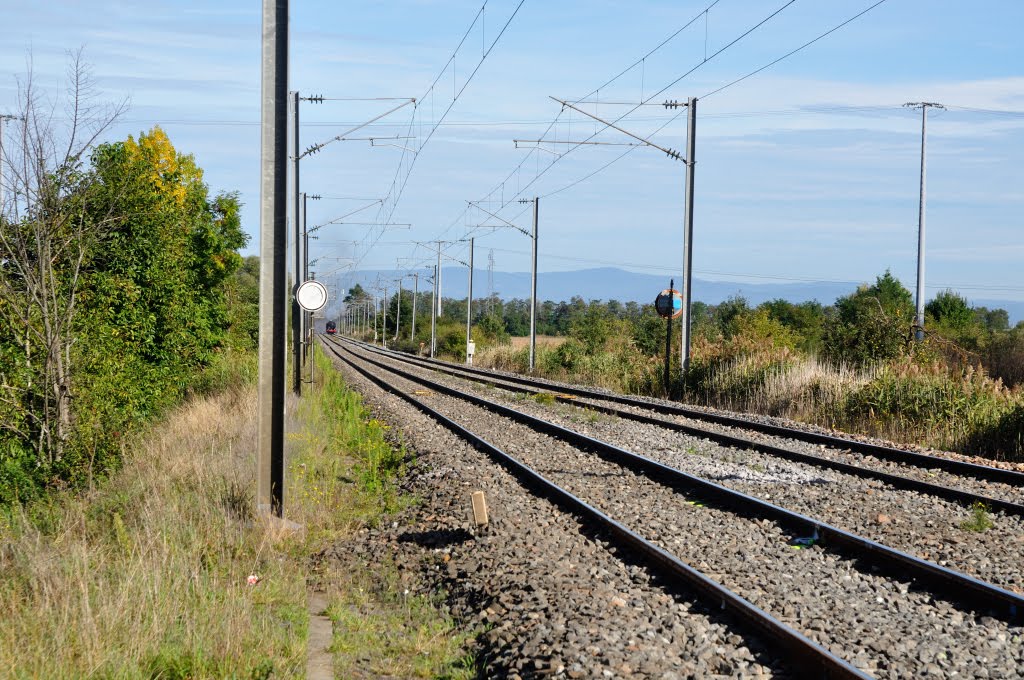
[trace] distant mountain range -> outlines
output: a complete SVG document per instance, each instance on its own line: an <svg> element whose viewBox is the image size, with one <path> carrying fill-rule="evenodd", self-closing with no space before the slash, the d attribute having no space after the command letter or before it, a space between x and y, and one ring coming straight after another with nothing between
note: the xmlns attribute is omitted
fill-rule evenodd
<svg viewBox="0 0 1024 680"><path fill-rule="evenodd" d="M657 294L669 286L669 277L637 273L609 267L570 271L538 273L538 300L566 301L577 295L586 300L600 299L652 303ZM851 293L855 288L852 284L828 282L780 283L743 283L693 279L693 300L715 305L735 296L742 296L752 305L779 298L794 302L816 300L824 304L832 304L837 298ZM495 272L493 276L494 292L504 299L530 298L530 274L526 272ZM442 296L449 298L466 297L467 282L466 268L445 267L442 273ZM977 299L968 299L972 305L1006 309L1012 325L1024 319L1024 301ZM348 288L358 282L365 288L380 280L394 282L400 271L357 271L346 277ZM488 291L487 270L477 270L474 275L474 298L487 297ZM420 291L429 291L431 285L421 277ZM676 281L676 290L681 288L680 281ZM394 283L389 283L390 290L394 290Z"/></svg>

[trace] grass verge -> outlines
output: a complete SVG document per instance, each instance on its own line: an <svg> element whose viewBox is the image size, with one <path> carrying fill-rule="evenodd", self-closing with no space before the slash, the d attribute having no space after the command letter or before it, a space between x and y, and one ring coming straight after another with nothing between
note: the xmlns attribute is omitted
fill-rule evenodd
<svg viewBox="0 0 1024 680"><path fill-rule="evenodd" d="M440 592L431 597L409 593L408 571L386 558L375 559L372 565L362 563L347 550L338 550L359 529L388 521L389 515L417 502L396 485L409 460L409 452L388 435L388 427L371 416L358 394L348 388L326 358L318 352L316 370L319 377L317 387L305 397L299 411L301 424L295 438L291 464L295 489L291 495L305 494L298 504L309 515L293 518L311 527L320 522L320 536L311 531L306 549L311 553L333 552L335 559L319 560L314 579L328 596L327 614L334 624L333 651L336 677L469 678L476 676L474 658L466 652L471 635L459 630L455 622L443 612Z"/></svg>
<svg viewBox="0 0 1024 680"><path fill-rule="evenodd" d="M383 425L369 418L358 400L322 362L318 367L325 384L301 401L295 436L290 437L286 515L304 526L301 532L283 533L253 515L257 396L251 381L215 380L230 387L212 395L195 397L127 444L124 467L97 487L82 493L53 493L33 503L0 508L0 666L7 677L296 678L305 676L307 621L306 601L311 555L351 536L357 527L380 522L387 513L411 501L400 494L394 480L406 459L385 442ZM449 676L464 657L461 638L430 601L411 602L392 591L388 575L366 573L363 584L338 578L331 587L332 608L339 631L355 630L341 615L354 599L387 616L389 635L365 639L355 657L385 658L401 677ZM384 647L385 642L405 637L414 643ZM346 668L345 652L339 650L340 668ZM258 584L249 585L249 575L258 575Z"/></svg>
<svg viewBox="0 0 1024 680"><path fill-rule="evenodd" d="M7 507L0 518L0 636L0 667L13 677L239 677L243 678L300 677L303 668L306 618L304 577L279 558L287 538L274 533L252 516L256 395L251 385L191 400L128 444L124 467L92 491L77 494L55 493L28 505ZM256 588L246 584L249 573L260 573L264 579Z"/></svg>

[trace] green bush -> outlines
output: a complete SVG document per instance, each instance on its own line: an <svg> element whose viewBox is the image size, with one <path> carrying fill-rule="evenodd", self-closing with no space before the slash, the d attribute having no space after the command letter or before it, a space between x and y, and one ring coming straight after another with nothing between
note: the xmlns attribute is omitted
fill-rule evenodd
<svg viewBox="0 0 1024 680"><path fill-rule="evenodd" d="M1024 385L1024 329L1018 328L1011 331L998 333L994 335L987 345L982 355L982 360L989 374L999 379L1009 387Z"/></svg>
<svg viewBox="0 0 1024 680"><path fill-rule="evenodd" d="M453 323L442 323L436 328L437 342L437 355L450 358L456 361L464 361L466 356L466 339L465 326Z"/></svg>
<svg viewBox="0 0 1024 680"><path fill-rule="evenodd" d="M837 363L867 364L886 361L907 355L913 335L912 324L914 311L912 295L888 271L878 278L873 286L863 286L853 294L839 298L836 302L838 320L826 330L823 345L823 353L826 358Z"/></svg>
<svg viewBox="0 0 1024 680"><path fill-rule="evenodd" d="M1024 461L1024 403L1019 403L1003 410L994 418L980 424L971 431L965 434L957 444L957 450L972 454L993 458L999 460Z"/></svg>
<svg viewBox="0 0 1024 680"><path fill-rule="evenodd" d="M960 373L952 373L937 366L923 367L908 361L883 367L873 380L847 395L841 409L840 424L849 427L866 429L870 432L905 432L907 439L928 439L935 444L951 448L961 448L966 441L990 454L997 450L1004 455L1016 455L1014 450L1003 448L1013 440L1005 434L983 445L980 440L991 438L992 433L1000 431L1000 422L1005 427L1012 426L1013 416L1004 421L1006 414L1014 410L1014 396L982 373L969 368Z"/></svg>

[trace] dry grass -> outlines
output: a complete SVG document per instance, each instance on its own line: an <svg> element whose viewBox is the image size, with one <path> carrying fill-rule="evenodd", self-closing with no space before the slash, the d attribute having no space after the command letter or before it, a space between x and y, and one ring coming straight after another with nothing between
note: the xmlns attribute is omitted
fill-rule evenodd
<svg viewBox="0 0 1024 680"><path fill-rule="evenodd" d="M907 445L918 444L998 459L1020 460L1024 454L1020 424L1024 419L1024 388L1009 389L975 368L958 369L938 363L922 363L907 359L866 368L855 368L827 363L811 357L769 352L742 355L722 361L698 364L698 372L688 389L687 399L720 408L785 417L848 431L877 436Z"/></svg>
<svg viewBox="0 0 1024 680"><path fill-rule="evenodd" d="M382 521L386 513L411 501L399 494L394 479L405 458L384 440L384 426L368 416L357 396L333 379L287 409L299 418L289 424L285 514L303 525L303 531L284 533L253 516L256 393L251 386L185 404L127 448L125 467L99 488L80 494L55 494L39 502L0 511L0 676L54 678L301 678L305 670L308 616L306 606L310 556L344 540L357 528ZM392 622L388 635L364 638L368 654L384 660L401 677L432 677L442 671L459 678L458 664L465 665L464 636L427 600L411 603L390 591L387 579L374 590L374 609ZM337 606L352 601L351 580L317 572ZM376 581L383 575L369 572L360 583ZM254 587L246 582L252 573L261 579ZM412 643L394 648L406 636ZM320 364L321 381L329 368Z"/></svg>
<svg viewBox="0 0 1024 680"><path fill-rule="evenodd" d="M538 347L547 347L554 348L565 342L568 338L564 336L552 336L538 335L536 339L536 343ZM513 349L520 349L529 347L529 336L522 337L518 336L513 336L508 339Z"/></svg>
<svg viewBox="0 0 1024 680"><path fill-rule="evenodd" d="M0 521L0 582L0 667L15 677L157 677L298 676L304 660L305 584L281 559L283 538L251 519L252 453L255 449L255 392L245 389L190 403L172 414L133 447L123 470L101 488L78 496L60 495L27 507L12 509ZM246 584L247 575L258 572L264 579L256 588Z"/></svg>
<svg viewBox="0 0 1024 680"><path fill-rule="evenodd" d="M758 355L742 355L716 366L691 395L704 403L729 410L752 412L814 422L820 420L822 416L840 410L847 395L875 379L876 369L858 369L823 361L813 357L803 357L780 362Z"/></svg>
<svg viewBox="0 0 1024 680"><path fill-rule="evenodd" d="M862 368L834 364L775 343L773 337L754 334L723 343L695 342L694 357L682 396L683 400L730 410L783 417L851 432L877 436L906 445L923 445L1007 461L1024 461L1024 385L1009 389L977 367L951 365L922 355ZM552 379L596 386L626 393L658 395L662 394L662 365L659 358L644 356L627 340L612 337L599 352L588 353L577 341L559 338L562 342L538 346L535 374ZM487 349L476 356L476 365L525 374L528 364L528 349L506 345Z"/></svg>

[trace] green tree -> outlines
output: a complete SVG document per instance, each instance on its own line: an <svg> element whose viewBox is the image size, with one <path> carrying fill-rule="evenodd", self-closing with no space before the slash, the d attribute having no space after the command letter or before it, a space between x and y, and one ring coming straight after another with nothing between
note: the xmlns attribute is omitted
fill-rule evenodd
<svg viewBox="0 0 1024 680"><path fill-rule="evenodd" d="M741 296L734 296L716 306L712 315L718 331L722 337L728 340L738 332L742 318L750 313L750 309L747 300Z"/></svg>
<svg viewBox="0 0 1024 680"><path fill-rule="evenodd" d="M826 318L825 308L818 301L810 301L797 304L781 299L776 299L761 304L758 309L767 311L771 318L799 335L798 346L805 351L814 352L820 349Z"/></svg>
<svg viewBox="0 0 1024 680"><path fill-rule="evenodd" d="M1000 308L990 310L986 307L973 307L973 313L975 317L975 321L989 331L1004 331L1009 330L1009 318L1007 310Z"/></svg>
<svg viewBox="0 0 1024 680"><path fill-rule="evenodd" d="M862 286L853 294L839 298L835 304L838 320L827 329L824 340L824 355L834 360L861 363L891 359L906 352L911 334L911 325L914 314L914 308L911 294L888 270L871 286Z"/></svg>
<svg viewBox="0 0 1024 680"><path fill-rule="evenodd" d="M925 311L930 316L943 328L955 331L963 330L972 324L974 320L974 314L966 299L951 290L947 289L941 292L933 299L926 304Z"/></svg>
<svg viewBox="0 0 1024 680"><path fill-rule="evenodd" d="M482 339L492 344L503 344L509 341L509 335L503 322L497 313L492 312L483 315L474 327L474 339L476 339L478 332Z"/></svg>
<svg viewBox="0 0 1024 680"><path fill-rule="evenodd" d="M78 407L80 367L76 353L81 329L92 323L82 304L83 282L89 270L89 258L116 218L101 202L95 175L86 162L97 138L106 132L124 110L124 105L100 106L89 94L92 88L81 53L71 54L64 100L49 107L37 90L31 70L18 85L18 123L9 127L1 161L7 202L0 206L0 501L31 496L41 485L60 476L60 470L75 465L74 439ZM57 127L58 120L66 122L63 130Z"/></svg>
<svg viewBox="0 0 1024 680"><path fill-rule="evenodd" d="M368 293L364 290L360 284L357 283L349 289L343 301L346 303L363 301L368 297Z"/></svg>
<svg viewBox="0 0 1024 680"><path fill-rule="evenodd" d="M256 351L258 347L259 321L258 309L259 295L259 259L256 255L244 258L240 267L225 285L225 294L228 313L228 324L229 330L227 344L232 347L244 351Z"/></svg>
<svg viewBox="0 0 1024 680"><path fill-rule="evenodd" d="M79 437L91 460L98 460L101 468L117 462L103 455L117 451L117 433L145 420L186 393L227 338L229 315L227 292L242 261L236 250L245 244L247 238L240 224L238 196L224 193L211 199L193 157L178 153L162 130L156 128L134 139L102 145L93 153L93 164L103 199L96 204L121 216L92 257L82 296L82 306L91 319L79 344L82 386Z"/></svg>
<svg viewBox="0 0 1024 680"><path fill-rule="evenodd" d="M569 336L579 341L585 346L587 353L593 354L603 347L611 335L614 327L613 319L606 306L602 305L600 301L591 301L591 303L582 308L577 314L573 316L569 331Z"/></svg>

